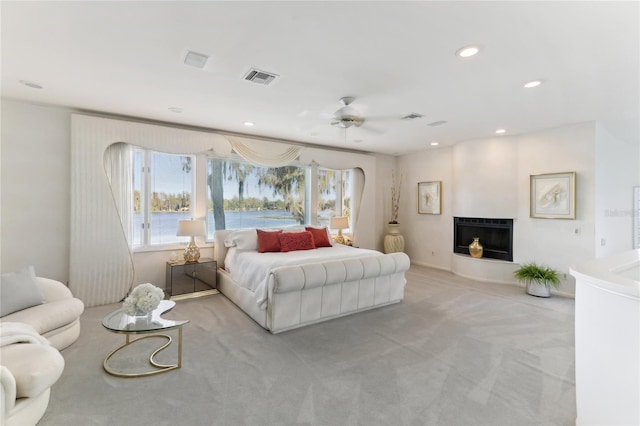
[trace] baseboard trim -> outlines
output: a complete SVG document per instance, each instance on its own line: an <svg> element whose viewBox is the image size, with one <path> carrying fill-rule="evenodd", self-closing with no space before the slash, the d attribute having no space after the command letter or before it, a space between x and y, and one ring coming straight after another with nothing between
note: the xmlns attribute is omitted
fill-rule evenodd
<svg viewBox="0 0 640 426"><path fill-rule="evenodd" d="M191 293L187 293L173 296L169 300L176 301L190 299L213 295L221 293L216 289L211 289L209 290L205 290Z"/></svg>

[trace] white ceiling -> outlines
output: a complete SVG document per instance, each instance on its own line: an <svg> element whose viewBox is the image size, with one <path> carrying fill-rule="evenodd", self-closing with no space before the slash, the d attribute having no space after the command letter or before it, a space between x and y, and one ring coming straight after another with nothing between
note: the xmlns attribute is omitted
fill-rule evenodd
<svg viewBox="0 0 640 426"><path fill-rule="evenodd" d="M495 129L506 128L506 136L591 120L600 120L616 137L638 142L640 21L639 2L267 2L1 2L2 97L221 130L387 154L401 154L428 149L433 140L444 146L465 140L495 136ZM362 128L340 129L329 124L342 96L356 96L353 106L367 118ZM242 80L243 75L252 67L280 75L269 87ZM182 64L187 49L211 56L204 70ZM477 56L463 60L454 55L460 47L476 43L482 49ZM522 88L525 81L541 78L545 83L534 89ZM35 90L18 83L24 79L44 86ZM410 121L400 118L414 111L425 117ZM441 119L449 123L436 127L427 125ZM183 108L183 113L171 113L170 107ZM255 127L245 127L244 121L254 121Z"/></svg>

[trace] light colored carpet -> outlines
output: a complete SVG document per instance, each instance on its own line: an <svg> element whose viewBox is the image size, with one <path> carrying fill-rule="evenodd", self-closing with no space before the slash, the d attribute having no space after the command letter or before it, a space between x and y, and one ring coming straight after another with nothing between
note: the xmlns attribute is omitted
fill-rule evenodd
<svg viewBox="0 0 640 426"><path fill-rule="evenodd" d="M184 356L182 369L151 377L128 379L110 376L101 369L104 356L125 338L102 328L101 319L120 305L111 305L87 309L82 318L82 332L78 341L62 352L67 363L64 373L52 390L51 402L40 425L345 425L574 425L576 415L574 366L574 300L560 297L541 299L526 295L522 287L477 282L461 278L447 272L413 266L407 274L408 286L402 303L275 335L268 334L222 295L182 301L164 317L192 321L184 329ZM146 357L142 343L136 350L124 352L114 365L126 366ZM175 352L169 348L161 359L175 359Z"/></svg>

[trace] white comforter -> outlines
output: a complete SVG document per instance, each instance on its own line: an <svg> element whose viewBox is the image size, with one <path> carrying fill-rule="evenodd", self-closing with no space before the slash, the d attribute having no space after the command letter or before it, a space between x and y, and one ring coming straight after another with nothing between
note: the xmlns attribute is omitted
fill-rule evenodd
<svg viewBox="0 0 640 426"><path fill-rule="evenodd" d="M267 301L267 286L270 271L276 267L321 262L331 260L341 260L349 258L356 258L383 254L378 251L356 248L340 245L336 245L332 247L324 247L311 250L292 251L284 253L274 252L260 253L256 251L239 251L235 248L229 248L225 261L225 268L237 284L254 292L256 296L256 302L261 309L266 309Z"/></svg>

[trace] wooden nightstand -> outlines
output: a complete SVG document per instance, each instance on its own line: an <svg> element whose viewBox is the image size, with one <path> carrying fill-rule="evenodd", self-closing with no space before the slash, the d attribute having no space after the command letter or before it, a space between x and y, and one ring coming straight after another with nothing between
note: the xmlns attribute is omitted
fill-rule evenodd
<svg viewBox="0 0 640 426"><path fill-rule="evenodd" d="M173 263L167 262L166 267L166 292L172 300L176 300L218 293L217 286L217 263L214 259L203 258L196 262L192 262L188 263L183 261Z"/></svg>

